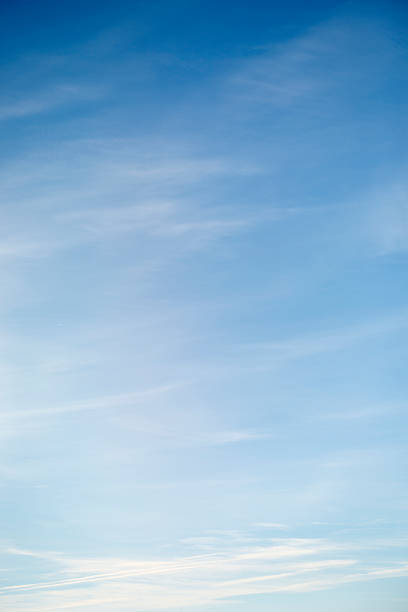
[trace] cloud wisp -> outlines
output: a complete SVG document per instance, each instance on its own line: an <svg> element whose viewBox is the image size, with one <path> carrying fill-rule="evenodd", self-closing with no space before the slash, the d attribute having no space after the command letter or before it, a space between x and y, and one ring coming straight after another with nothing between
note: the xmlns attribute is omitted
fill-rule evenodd
<svg viewBox="0 0 408 612"><path fill-rule="evenodd" d="M0 593L7 610L9 599L12 593L16 593L17 610L32 610L24 593L31 592L31 605L48 607L54 599L57 607L88 607L109 605L115 600L118 610L130 610L136 597L144 609L164 609L180 606L218 605L240 597L270 593L297 592L303 593L334 588L339 585L356 582L408 576L408 563L391 563L381 567L365 562L361 556L362 550L354 545L316 539L287 537L274 539L269 546L254 544L202 554L158 561L149 561L126 559L75 559L54 553L39 553L10 547L6 552L16 558L26 556L55 565L59 577L52 580L41 580L31 583L0 586ZM83 585L79 591L72 587ZM121 594L117 599L114 594L118 595L118 588ZM351 552L354 557L344 556Z"/></svg>

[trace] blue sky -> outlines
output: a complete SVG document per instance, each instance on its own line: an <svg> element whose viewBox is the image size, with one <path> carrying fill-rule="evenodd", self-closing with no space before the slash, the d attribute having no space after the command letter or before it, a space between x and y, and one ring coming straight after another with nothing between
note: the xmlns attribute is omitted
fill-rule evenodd
<svg viewBox="0 0 408 612"><path fill-rule="evenodd" d="M3 612L112 612L241 610L245 612L404 612L408 606L407 382L408 302L406 275L408 248L407 161L407 7L404 2L252 2L172 1L29 2L17 0L0 5L1 92L0 323L1 327L0 394L0 595Z"/></svg>

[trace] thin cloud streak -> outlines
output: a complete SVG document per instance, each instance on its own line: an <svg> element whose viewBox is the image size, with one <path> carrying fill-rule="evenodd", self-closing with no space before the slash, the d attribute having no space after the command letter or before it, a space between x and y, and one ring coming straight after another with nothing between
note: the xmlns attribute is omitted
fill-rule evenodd
<svg viewBox="0 0 408 612"><path fill-rule="evenodd" d="M400 330L408 329L408 314L405 310L401 312L379 318L335 331L275 342L264 342L248 344L243 347L246 351L258 352L258 355L284 361L344 350L353 345L381 336L386 336Z"/></svg>
<svg viewBox="0 0 408 612"><path fill-rule="evenodd" d="M173 383L135 392L106 396L81 402L77 402L61 406L34 409L0 413L0 417L5 418L25 418L41 416L48 416L69 413L108 409L136 404L152 396L164 394L183 387L189 383Z"/></svg>
<svg viewBox="0 0 408 612"><path fill-rule="evenodd" d="M69 84L63 84L39 93L29 93L27 97L17 98L7 103L0 103L0 121L5 121L13 119L20 119L45 113L69 105L87 102L98 99L103 95L102 91L87 87Z"/></svg>
<svg viewBox="0 0 408 612"><path fill-rule="evenodd" d="M216 605L237 597L273 593L296 592L303 593L334 588L340 585L381 579L402 577L408 575L408 562L374 567L357 558L327 558L327 555L359 550L358 546L318 540L289 538L278 540L274 546L242 549L232 553L226 550L214 553L161 561L133 561L129 559L74 559L58 554L8 549L9 554L37 557L55 563L61 567L63 577L59 580L0 586L1 595L7 606L8 593L33 593L47 610L48 598L55 599L56 607L86 607L116 601L118 610L127 610L136 596L145 609L166 609L176 606L199 606L205 603ZM77 592L68 589L75 585L84 585L79 600ZM116 600L111 591L120 588L122 596ZM310 578L299 582L298 577L310 573ZM313 560L301 560L306 556L320 556ZM24 605L21 609L28 612L32 609ZM88 583L90 590L84 592ZM142 581L135 583L134 578ZM69 578L68 574L77 574Z"/></svg>

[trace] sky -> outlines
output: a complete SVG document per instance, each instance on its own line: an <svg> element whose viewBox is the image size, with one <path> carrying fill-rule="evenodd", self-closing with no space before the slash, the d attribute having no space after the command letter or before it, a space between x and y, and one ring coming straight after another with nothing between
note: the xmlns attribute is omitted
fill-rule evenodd
<svg viewBox="0 0 408 612"><path fill-rule="evenodd" d="M0 2L0 333L0 605L2 612L142 612L160 610L178 612L405 612L408 608L408 454L406 441L408 376L408 202L407 198L408 6L405 2L167 0L5 1Z"/></svg>

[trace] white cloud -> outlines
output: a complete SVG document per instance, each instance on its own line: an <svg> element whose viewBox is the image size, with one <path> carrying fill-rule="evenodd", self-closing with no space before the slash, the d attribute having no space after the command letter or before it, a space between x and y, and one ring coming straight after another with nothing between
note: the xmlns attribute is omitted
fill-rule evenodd
<svg viewBox="0 0 408 612"><path fill-rule="evenodd" d="M41 553L10 548L7 554L17 556L22 555L54 562L59 578L0 587L0 592L6 607L16 605L17 611L32 612L38 609L48 610L54 602L55 609L73 608L96 609L96 605L105 606L115 604L115 610L131 610L136 597L142 609L170 609L178 606L227 605L241 596L287 592L306 592L314 590L328 589L347 583L404 576L408 575L408 563L374 566L357 558L344 557L348 548L356 553L356 546L321 540L288 538L277 540L273 545L265 546L255 544L198 555L153 561L113 558L74 559L61 554ZM76 585L83 585L79 590L69 588Z"/></svg>

